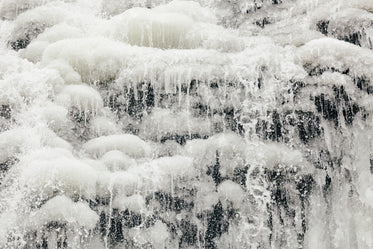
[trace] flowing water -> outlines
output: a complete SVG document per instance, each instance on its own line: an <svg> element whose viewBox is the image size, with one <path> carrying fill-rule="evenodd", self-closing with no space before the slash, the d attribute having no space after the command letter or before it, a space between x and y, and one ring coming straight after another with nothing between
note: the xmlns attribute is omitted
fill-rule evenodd
<svg viewBox="0 0 373 249"><path fill-rule="evenodd" d="M8 249L85 248L89 249L160 248L249 248L372 249L373 242L373 2L369 0L205 0L185 1L153 0L0 0L0 248Z"/></svg>

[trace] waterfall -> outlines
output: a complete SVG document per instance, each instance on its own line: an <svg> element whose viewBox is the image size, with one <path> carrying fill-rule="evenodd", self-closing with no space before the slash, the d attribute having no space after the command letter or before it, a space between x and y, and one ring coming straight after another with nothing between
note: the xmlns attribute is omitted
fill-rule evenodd
<svg viewBox="0 0 373 249"><path fill-rule="evenodd" d="M0 0L0 249L47 249L56 248L87 249L151 248L266 249L334 249L373 249L373 2L366 0L193 0Z"/></svg>

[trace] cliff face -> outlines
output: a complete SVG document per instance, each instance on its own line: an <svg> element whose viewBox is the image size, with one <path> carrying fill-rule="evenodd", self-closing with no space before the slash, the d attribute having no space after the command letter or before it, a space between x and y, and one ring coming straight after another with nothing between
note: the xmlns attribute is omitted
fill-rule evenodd
<svg viewBox="0 0 373 249"><path fill-rule="evenodd" d="M113 0L77 1L2 0L0 7L0 248L295 248L373 248L373 160L372 156L373 106L373 4L364 0L319 2L306 0L188 1L125 1Z"/></svg>

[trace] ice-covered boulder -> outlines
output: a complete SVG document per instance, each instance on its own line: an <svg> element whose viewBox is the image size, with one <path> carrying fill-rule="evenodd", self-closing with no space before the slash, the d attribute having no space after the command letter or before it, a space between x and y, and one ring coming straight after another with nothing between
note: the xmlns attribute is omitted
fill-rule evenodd
<svg viewBox="0 0 373 249"><path fill-rule="evenodd" d="M66 108L71 111L75 109L80 113L95 115L100 112L101 108L103 108L103 101L101 96L97 90L90 86L82 84L78 85L68 85L64 87L62 91L58 94L56 98L56 102L60 104Z"/></svg>
<svg viewBox="0 0 373 249"><path fill-rule="evenodd" d="M136 158L140 158L147 157L151 156L151 149L147 143L143 140L137 136L129 134L123 134L121 135L115 135L103 136L90 140L83 145L83 150L94 157L100 157L107 152L114 150L118 150L131 157Z"/></svg>
<svg viewBox="0 0 373 249"><path fill-rule="evenodd" d="M90 208L88 204L83 202L74 202L69 198L63 195L59 195L49 200L39 209L30 214L29 222L29 226L36 230L40 230L44 226L46 226L51 223L57 223L62 226L66 225L69 227L77 228L94 229L94 228L99 220L99 216L92 210Z"/></svg>

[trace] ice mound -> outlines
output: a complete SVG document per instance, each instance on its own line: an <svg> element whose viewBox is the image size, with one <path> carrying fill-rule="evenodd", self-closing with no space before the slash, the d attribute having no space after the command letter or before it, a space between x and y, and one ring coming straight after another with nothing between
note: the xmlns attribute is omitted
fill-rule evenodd
<svg viewBox="0 0 373 249"><path fill-rule="evenodd" d="M36 7L46 3L47 2L52 0L5 0L1 2L0 9L0 17L3 19L13 19L17 17L20 14L28 10Z"/></svg>
<svg viewBox="0 0 373 249"><path fill-rule="evenodd" d="M244 191L239 184L236 183L229 180L227 180L223 182L218 186L218 193L220 201L226 205L227 200L228 201L232 203L234 208L238 208L243 205L242 204L243 201L245 197L245 193Z"/></svg>
<svg viewBox="0 0 373 249"><path fill-rule="evenodd" d="M21 73L11 73L4 75L3 79L0 80L0 97L1 95L0 102L4 105L8 105L17 110L18 109L25 105L33 103L35 99L42 98L42 97L46 98L51 95L54 91L58 91L63 86L63 80L57 75L52 71L46 69L30 68L29 70L25 70Z"/></svg>
<svg viewBox="0 0 373 249"><path fill-rule="evenodd" d="M123 211L127 210L131 212L133 212L142 213L146 211L146 206L144 197L138 194L133 195L128 197L124 197L118 196L117 198L113 200L113 208L117 208L119 211Z"/></svg>
<svg viewBox="0 0 373 249"><path fill-rule="evenodd" d="M118 150L111 150L103 155L101 159L101 161L105 164L108 169L112 171L125 170L136 163L134 159L132 159L128 156L122 152Z"/></svg>
<svg viewBox="0 0 373 249"><path fill-rule="evenodd" d="M91 120L90 121L90 127L92 134L93 134L97 137L111 135L120 133L120 129L119 129L117 124L111 119L107 117L96 116Z"/></svg>
<svg viewBox="0 0 373 249"><path fill-rule="evenodd" d="M17 155L17 154L22 152L22 147L24 144L24 139L25 133L20 129L14 129L6 131L0 133L0 163L4 163Z"/></svg>
<svg viewBox="0 0 373 249"><path fill-rule="evenodd" d="M65 19L68 14L65 9L60 6L56 5L50 5L52 6L45 5L33 9L23 13L16 18L14 26L12 33L11 42L11 46L16 50L24 48L34 39L47 28L52 26L61 22Z"/></svg>
<svg viewBox="0 0 373 249"><path fill-rule="evenodd" d="M352 8L345 8L333 14L317 16L315 22L319 31L328 36L332 37L352 43L359 46L372 49L373 47L372 43L373 37L373 14L368 11L362 9Z"/></svg>
<svg viewBox="0 0 373 249"><path fill-rule="evenodd" d="M66 39L49 45L45 50L42 57L42 63L45 65L51 64L54 60L60 60L64 61L80 74L83 82L91 83L106 82L112 79L114 79L121 68L125 60L134 55L134 53L128 51L128 45L103 38L84 38L80 39Z"/></svg>
<svg viewBox="0 0 373 249"><path fill-rule="evenodd" d="M144 1L130 0L126 1L116 0L103 0L101 4L101 10L105 16L114 16L119 14L131 8L136 7L143 7L152 8L158 5L167 3L168 2L172 0L158 0Z"/></svg>
<svg viewBox="0 0 373 249"><path fill-rule="evenodd" d="M54 193L62 193L72 197L83 197L88 199L96 197L96 186L98 175L97 171L93 169L90 165L73 157L70 153L60 153L58 150L53 158L48 157L48 155L40 155L40 157L33 157L33 160L22 162L24 169L22 172L20 177L22 185L31 191L35 195L40 197L40 198L53 197Z"/></svg>
<svg viewBox="0 0 373 249"><path fill-rule="evenodd" d="M63 79L65 84L77 84L82 83L82 81L81 77L72 67L68 62L61 60L55 60L47 64L46 68L53 70L56 70L61 78ZM44 51L44 46L43 48L43 53ZM27 49L25 53L27 53Z"/></svg>
<svg viewBox="0 0 373 249"><path fill-rule="evenodd" d="M301 151L292 149L287 147L286 145L274 143L265 143L267 144L256 145L252 145L247 147L247 156L252 157L257 163L261 164L268 169L273 170L282 170L298 172L302 174L308 173L311 168L309 164L303 155Z"/></svg>
<svg viewBox="0 0 373 249"><path fill-rule="evenodd" d="M43 116L47 123L48 127L52 130L57 133L62 132L69 126L69 122L67 118L68 116L68 109L60 105L58 105L54 103L49 103L49 105L47 105L43 108L42 113Z"/></svg>
<svg viewBox="0 0 373 249"><path fill-rule="evenodd" d="M194 207L197 212L203 212L212 211L214 206L218 203L219 199L219 195L216 189L215 183L211 181L204 181L197 185L197 193L196 198L195 207Z"/></svg>
<svg viewBox="0 0 373 249"><path fill-rule="evenodd" d="M51 223L57 222L59 225L64 226L80 228L85 228L90 230L94 228L100 217L92 210L90 208L88 204L83 202L74 202L69 198L63 195L59 195L49 200L38 210L30 214L30 226L34 229L41 229L43 225L44 227Z"/></svg>
<svg viewBox="0 0 373 249"><path fill-rule="evenodd" d="M87 153L97 158L102 156L107 152L114 150L118 150L131 157L136 158L140 158L147 157L151 156L151 149L149 145L144 141L140 138L134 135L128 134L124 134L122 135L116 135L104 136L92 139L83 145L83 150Z"/></svg>
<svg viewBox="0 0 373 249"><path fill-rule="evenodd" d="M373 65L373 53L371 50L358 47L352 44L332 38L322 38L310 41L299 49L299 56L298 61L308 68L313 69L319 67L328 69L333 68L342 72L348 69L350 74L356 76L365 76L369 78L373 77L370 65Z"/></svg>
<svg viewBox="0 0 373 249"><path fill-rule="evenodd" d="M98 91L91 87L87 85L82 84L80 85L69 85L65 86L61 92L56 97L56 102L60 104L65 107L71 111L75 109L80 113L95 115L100 112L101 108L103 108L103 101L101 96Z"/></svg>
<svg viewBox="0 0 373 249"><path fill-rule="evenodd" d="M108 25L108 29L106 32L109 36L128 43L134 45L152 47L165 49L176 48L197 48L202 47L208 49L215 49L225 51L240 51L244 49L244 40L239 37L237 33L215 25L216 19L214 15L205 8L201 7L201 5L192 1L173 1L168 4L159 6L152 9L138 8L133 8L123 13L112 18Z"/></svg>
<svg viewBox="0 0 373 249"><path fill-rule="evenodd" d="M184 148L186 155L190 156L196 160L196 166L202 171L207 169L207 167L216 164L218 160L220 167L220 172L224 175L228 175L232 174L234 169L244 167L244 162L245 158L244 153L246 145L247 146L243 138L238 135L230 133L215 135L205 140L199 139L195 139L187 142Z"/></svg>
<svg viewBox="0 0 373 249"><path fill-rule="evenodd" d="M24 50L21 50L21 55L25 58L35 63L41 60L44 50L52 43L62 40L72 38L79 38L83 36L83 32L79 28L72 26L65 23L61 23L48 28L42 33L35 38Z"/></svg>
<svg viewBox="0 0 373 249"><path fill-rule="evenodd" d="M211 127L208 121L198 118L192 117L190 113L185 112L181 112L173 113L168 109L154 109L151 114L144 119L144 126L145 132L144 136L151 138L157 138L158 140L164 137L176 135L184 135L195 134L206 135L210 134Z"/></svg>
<svg viewBox="0 0 373 249"><path fill-rule="evenodd" d="M350 1L346 1L348 5L350 5L356 8L364 9L365 10L371 12L373 12L373 6L372 2L363 0L354 0Z"/></svg>

